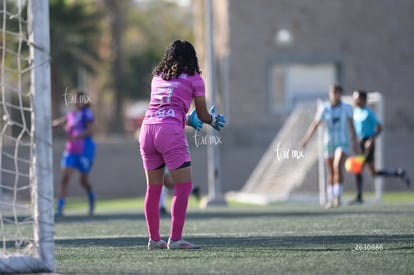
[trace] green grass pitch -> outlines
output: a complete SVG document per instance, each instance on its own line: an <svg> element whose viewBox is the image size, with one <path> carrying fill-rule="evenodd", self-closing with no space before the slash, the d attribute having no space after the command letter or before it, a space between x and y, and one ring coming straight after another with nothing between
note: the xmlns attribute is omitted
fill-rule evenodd
<svg viewBox="0 0 414 275"><path fill-rule="evenodd" d="M191 201L184 231L184 238L192 242L202 245L202 250L186 251L167 250L149 251L145 248L148 240L141 199L136 199L113 201L97 201L97 214L91 217L82 214L87 211L84 202L68 202L67 217L56 219L55 230L55 254L56 272L63 274L316 274L414 274L414 193L402 193L385 195L385 202L381 204L367 204L360 206L346 206L327 210L314 203L278 203L263 207L230 203L226 208L199 209L195 200ZM168 238L170 218L162 215L161 224L161 234L164 239Z"/></svg>

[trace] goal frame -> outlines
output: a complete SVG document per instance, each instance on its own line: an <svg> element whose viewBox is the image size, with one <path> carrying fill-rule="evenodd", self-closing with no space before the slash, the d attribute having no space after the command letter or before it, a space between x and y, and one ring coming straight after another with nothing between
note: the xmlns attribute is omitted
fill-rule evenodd
<svg viewBox="0 0 414 275"><path fill-rule="evenodd" d="M37 252L35 257L23 255L4 256L0 255L0 273L9 273L54 272L55 268L54 259L54 237L53 186L52 147L51 110L50 44L49 23L49 5L48 0L27 0L29 45L30 55L31 83L30 82L31 98L33 111L31 115L31 137L33 145L31 150L33 155L32 164L30 170L31 186L31 205L33 213L33 244Z"/></svg>

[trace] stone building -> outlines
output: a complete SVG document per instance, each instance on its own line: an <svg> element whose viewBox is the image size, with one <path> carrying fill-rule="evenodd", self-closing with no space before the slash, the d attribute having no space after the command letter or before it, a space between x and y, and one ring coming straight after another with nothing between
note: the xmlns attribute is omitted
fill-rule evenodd
<svg viewBox="0 0 414 275"><path fill-rule="evenodd" d="M326 97L328 85L334 83L341 84L349 95L356 89L364 89L368 91L378 91L384 96L384 130L385 166L395 165L404 166L413 174L414 169L409 166L411 157L414 153L414 146L410 137L414 130L414 110L411 106L414 101L413 85L414 59L414 0L256 0L213 0L214 40L218 102L219 109L226 114L229 122L228 127L223 133L223 147L230 146L258 146L265 150L297 103L303 101L314 101L318 98ZM204 53L203 24L204 0L194 0L196 40L196 46L201 55Z"/></svg>

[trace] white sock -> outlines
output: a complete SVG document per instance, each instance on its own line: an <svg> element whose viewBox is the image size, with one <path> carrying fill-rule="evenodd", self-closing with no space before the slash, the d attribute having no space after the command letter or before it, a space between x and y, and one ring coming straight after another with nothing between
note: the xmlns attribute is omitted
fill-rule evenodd
<svg viewBox="0 0 414 275"><path fill-rule="evenodd" d="M336 197L340 196L342 194L343 188L342 184L340 183L335 183L333 186L333 196Z"/></svg>
<svg viewBox="0 0 414 275"><path fill-rule="evenodd" d="M167 188L164 186L163 185L160 197L159 206L159 208L165 207L165 202L167 194Z"/></svg>
<svg viewBox="0 0 414 275"><path fill-rule="evenodd" d="M333 198L333 187L332 185L328 185L327 188L327 201L331 201Z"/></svg>

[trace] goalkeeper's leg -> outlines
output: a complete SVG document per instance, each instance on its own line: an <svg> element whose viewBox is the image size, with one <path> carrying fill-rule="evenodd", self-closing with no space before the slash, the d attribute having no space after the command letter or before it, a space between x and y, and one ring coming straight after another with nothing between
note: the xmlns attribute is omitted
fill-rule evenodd
<svg viewBox="0 0 414 275"><path fill-rule="evenodd" d="M184 225L186 216L189 195L190 195L192 190L191 169L191 164L189 160L188 162L184 162L182 166L177 169L170 171L170 173L174 183L174 194L171 206L171 222L170 237L168 243L168 249L191 249L200 248L200 246L188 242L183 240L182 235Z"/></svg>
<svg viewBox="0 0 414 275"><path fill-rule="evenodd" d="M160 219L159 205L163 184L164 171L164 167L154 170L146 170L147 180L147 188L144 203L144 209L147 226L148 231L149 235L151 241L160 242L161 238L159 231Z"/></svg>
<svg viewBox="0 0 414 275"><path fill-rule="evenodd" d="M189 195L190 195L192 190L191 171L191 162L186 162L181 166L187 166L170 171L171 178L173 179L174 185L174 195L172 200L171 209L171 219L170 239L173 241L178 241L182 239L182 233L185 221Z"/></svg>

